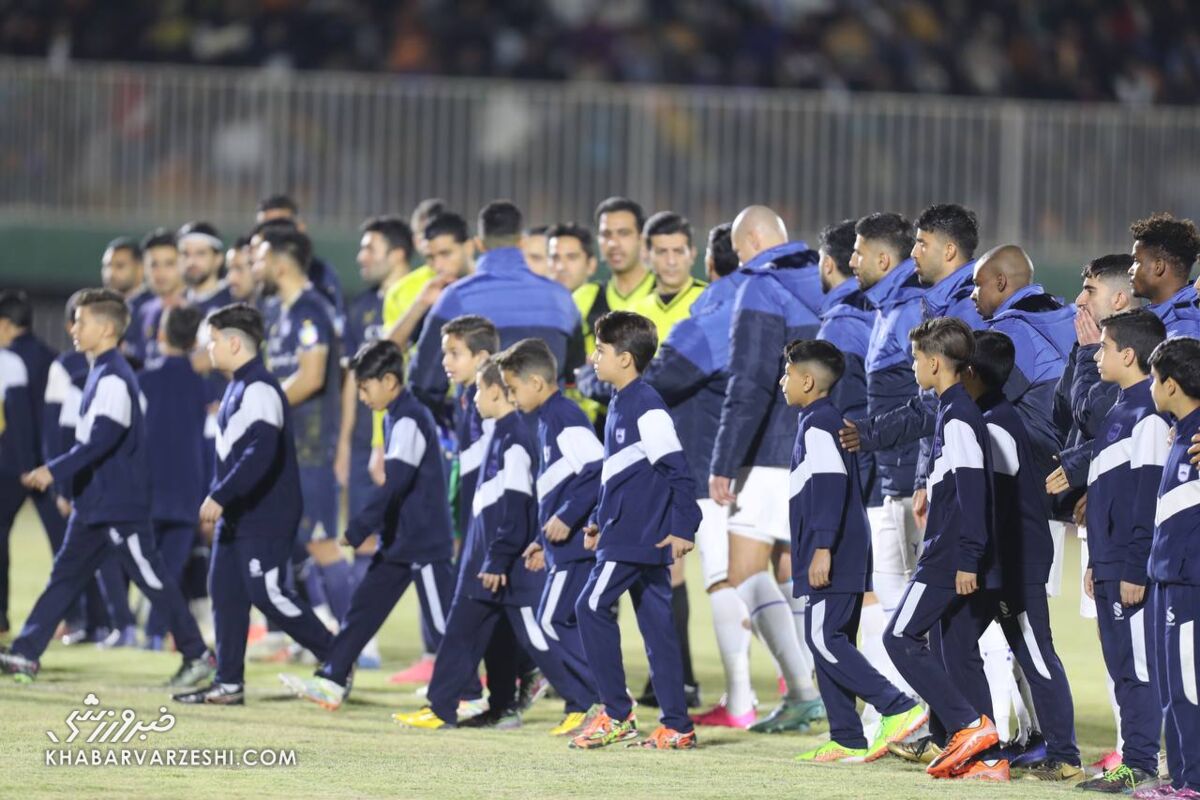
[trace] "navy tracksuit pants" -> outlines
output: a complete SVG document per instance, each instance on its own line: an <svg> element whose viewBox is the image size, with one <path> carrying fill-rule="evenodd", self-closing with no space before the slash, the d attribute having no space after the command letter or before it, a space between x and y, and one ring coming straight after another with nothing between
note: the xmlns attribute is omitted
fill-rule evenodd
<svg viewBox="0 0 1200 800"><path fill-rule="evenodd" d="M537 616L550 652L563 665L563 676L554 687L564 699L566 712L585 712L599 700L580 634L576 603L582 594L590 576L595 561L588 559L557 564L549 572L538 609Z"/></svg>
<svg viewBox="0 0 1200 800"><path fill-rule="evenodd" d="M243 536L214 543L209 580L209 591L213 601L215 635L217 642L217 683L242 684L244 680L244 660L252 606L258 608L271 621L319 659L324 659L333 637L306 603L288 586L287 576L293 543L289 534L255 537Z"/></svg>
<svg viewBox="0 0 1200 800"><path fill-rule="evenodd" d="M863 599L860 593L813 593L806 598L805 638L813 654L821 696L827 710L831 740L847 748L866 748L867 743L856 707L856 698L861 697L885 716L903 713L915 707L918 702L900 691L872 667L856 646Z"/></svg>
<svg viewBox="0 0 1200 800"><path fill-rule="evenodd" d="M1147 590L1152 594L1148 605L1152 623L1147 627L1151 637L1150 650L1153 662L1154 680L1163 712L1168 769L1174 787L1200 791L1200 695L1197 688L1197 655L1200 651L1200 587L1181 584L1151 584Z"/></svg>
<svg viewBox="0 0 1200 800"><path fill-rule="evenodd" d="M1119 581L1095 581L1094 594L1097 611L1103 657L1110 676L1114 683L1114 691L1121 714L1121 730L1124 741L1122 759L1125 764L1156 774L1158 762L1157 758L1163 721L1162 708L1152 679L1147 634L1153 627L1149 621L1146 602L1129 608L1121 605Z"/></svg>
<svg viewBox="0 0 1200 800"><path fill-rule="evenodd" d="M693 724L688 714L684 690L682 655L674 624L669 569L666 565L650 565L611 561L597 561L576 605L581 638L600 698L609 716L615 720L625 720L632 711L622 659L620 633L615 608L620 597L629 591L649 662L651 685L660 704L662 725L682 733L692 732Z"/></svg>
<svg viewBox="0 0 1200 800"><path fill-rule="evenodd" d="M36 602L19 637L13 642L12 651L29 659L38 659L47 647L58 624L89 583L98 568L115 553L128 574L147 598L166 611L176 647L186 658L199 658L206 650L195 620L191 616L178 586L167 572L148 524L113 524L87 525L74 514L69 520L64 541L54 560L47 586Z"/></svg>
<svg viewBox="0 0 1200 800"><path fill-rule="evenodd" d="M165 569L175 582L181 586L186 565L191 555L196 534L196 526L194 522L163 521L155 520L152 525L158 548L163 560ZM166 614L157 606L152 605L145 626L146 637L166 635L167 627Z"/></svg>

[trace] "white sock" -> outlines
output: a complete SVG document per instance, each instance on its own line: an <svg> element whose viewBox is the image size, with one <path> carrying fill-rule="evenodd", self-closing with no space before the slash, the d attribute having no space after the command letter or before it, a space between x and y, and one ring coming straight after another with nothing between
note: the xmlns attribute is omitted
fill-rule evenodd
<svg viewBox="0 0 1200 800"><path fill-rule="evenodd" d="M1016 740L1022 743L1027 742L1030 735L1035 731L1041 731L1029 684L1019 664L1014 657L1013 664L1013 676L1016 686L1016 693L1013 700L1018 722L1018 731Z"/></svg>
<svg viewBox="0 0 1200 800"><path fill-rule="evenodd" d="M1010 735L1011 699L1015 691L1011 655L1007 642L998 623L992 622L980 638L978 643L991 696L994 717L993 721L1002 741L1008 741Z"/></svg>
<svg viewBox="0 0 1200 800"><path fill-rule="evenodd" d="M908 583L908 576L902 573L886 573L875 571L872 576L873 591L877 598L886 618L890 618L902 600Z"/></svg>
<svg viewBox="0 0 1200 800"><path fill-rule="evenodd" d="M787 600L792 611L794 624L796 629L800 652L802 669L800 677L800 695L803 700L808 701L818 698L819 694L813 681L815 663L805 635L806 613L807 598L797 598L792 596L792 585L790 581L778 584L781 592Z"/></svg>
<svg viewBox="0 0 1200 800"><path fill-rule="evenodd" d="M337 619L328 604L324 604L313 607L314 613L317 617L330 631L336 635L340 627Z"/></svg>
<svg viewBox="0 0 1200 800"><path fill-rule="evenodd" d="M361 655L367 656L369 658L373 658L377 661L381 660L381 656L379 648L378 638L375 636L370 639L363 649Z"/></svg>
<svg viewBox="0 0 1200 800"><path fill-rule="evenodd" d="M1116 700L1114 684L1106 669L1105 673L1107 690L1116 726L1117 737L1115 750L1119 753L1123 753L1124 742L1121 730L1121 715L1120 708Z"/></svg>
<svg viewBox="0 0 1200 800"><path fill-rule="evenodd" d="M881 603L863 606L860 621L860 650L870 665L898 689L916 699L916 694L894 666L884 647L883 636L889 619Z"/></svg>
<svg viewBox="0 0 1200 800"><path fill-rule="evenodd" d="M717 590L709 594L716 638L726 677L726 707L730 714L737 715L746 713L753 708L753 695L750 677L749 648L752 635L749 626L749 611L736 590L730 587Z"/></svg>
<svg viewBox="0 0 1200 800"><path fill-rule="evenodd" d="M788 699L794 701L800 700L801 675L804 668L790 606L771 575L767 571L762 571L745 580L737 587L737 591L750 611L751 622L781 667L788 689Z"/></svg>

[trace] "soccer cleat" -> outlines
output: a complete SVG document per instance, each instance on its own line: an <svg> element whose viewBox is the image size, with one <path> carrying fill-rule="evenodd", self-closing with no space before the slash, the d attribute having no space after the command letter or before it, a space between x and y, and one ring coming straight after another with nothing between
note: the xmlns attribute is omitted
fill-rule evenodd
<svg viewBox="0 0 1200 800"><path fill-rule="evenodd" d="M796 757L796 761L803 763L864 763L872 751L867 748L849 748L831 740Z"/></svg>
<svg viewBox="0 0 1200 800"><path fill-rule="evenodd" d="M588 715L584 712L568 712L560 723L551 729L549 733L553 736L562 736L579 733L588 721Z"/></svg>
<svg viewBox="0 0 1200 800"><path fill-rule="evenodd" d="M1128 794L1140 788L1153 788L1159 786L1157 775L1151 773L1135 767L1130 767L1123 763L1099 776L1089 779L1078 784L1078 788L1087 791L1115 794Z"/></svg>
<svg viewBox="0 0 1200 800"><path fill-rule="evenodd" d="M1053 782L1074 783L1082 780L1086 777L1083 769L1079 766L1051 760L1045 760L1040 763L1027 769L1024 776L1028 780L1035 780L1047 782Z"/></svg>
<svg viewBox="0 0 1200 800"><path fill-rule="evenodd" d="M541 671L536 668L521 676L516 704L516 709L522 713L529 710L533 705L546 694L550 684Z"/></svg>
<svg viewBox="0 0 1200 800"><path fill-rule="evenodd" d="M1119 751L1114 750L1106 754L1096 761L1085 767L1085 773L1089 776L1099 776L1119 766L1122 762L1122 758Z"/></svg>
<svg viewBox="0 0 1200 800"><path fill-rule="evenodd" d="M318 675L310 678L300 678L296 676L280 674L280 678L287 687L292 690L302 699L307 700L329 711L334 711L338 710L346 698L347 692L346 688L327 678Z"/></svg>
<svg viewBox="0 0 1200 800"><path fill-rule="evenodd" d="M936 778L945 778L950 776L958 769L965 767L968 761L998 743L999 737L995 726L987 716L983 715L973 724L954 733L948 741L946 748L926 768L926 773Z"/></svg>
<svg viewBox="0 0 1200 800"><path fill-rule="evenodd" d="M210 685L193 691L174 694L171 698L176 702L185 704L226 705L244 705L244 687L240 684L229 686L215 682Z"/></svg>
<svg viewBox="0 0 1200 800"><path fill-rule="evenodd" d="M907 711L880 718L878 734L868 747L868 755L865 761L873 761L886 755L889 751L889 745L901 742L912 735L928 722L929 715L927 710L918 705Z"/></svg>
<svg viewBox="0 0 1200 800"><path fill-rule="evenodd" d="M1161 785L1151 788L1139 789L1133 793L1133 797L1139 800L1155 800L1171 798L1175 800L1200 800L1200 792L1185 787L1176 789L1170 782L1166 782Z"/></svg>
<svg viewBox="0 0 1200 800"><path fill-rule="evenodd" d="M462 721L459 727L468 728L487 728L497 730L515 730L522 727L522 717L515 709L499 710L490 709Z"/></svg>
<svg viewBox="0 0 1200 800"><path fill-rule="evenodd" d="M1011 768L1030 769L1039 765L1046 761L1048 757L1047 746L1045 739L1040 733L1033 731L1024 744L1012 743L1007 749Z"/></svg>
<svg viewBox="0 0 1200 800"><path fill-rule="evenodd" d="M594 749L634 739L638 736L637 724L635 715L631 712L627 719L620 721L615 721L604 711L600 711L582 731L570 740L568 746L572 749Z"/></svg>
<svg viewBox="0 0 1200 800"><path fill-rule="evenodd" d="M415 712L398 712L392 715L393 721L401 726L411 728L429 730L450 729L458 726L446 722L436 715L431 708L427 707Z"/></svg>
<svg viewBox="0 0 1200 800"><path fill-rule="evenodd" d="M909 742L894 742L888 744L888 752L897 757L909 762L921 764L929 764L942 753L942 748L934 742L932 736L927 735Z"/></svg>
<svg viewBox="0 0 1200 800"><path fill-rule="evenodd" d="M1008 760L1003 758L986 758L970 761L962 771L957 771L948 777L961 780L980 780L1000 782L1007 782L1010 778L1010 764Z"/></svg>
<svg viewBox="0 0 1200 800"><path fill-rule="evenodd" d="M727 727L741 729L747 729L756 722L757 714L753 707L743 714L735 715L729 712L724 696L719 703L710 710L692 716L693 722L698 725L717 727Z"/></svg>
<svg viewBox="0 0 1200 800"><path fill-rule="evenodd" d="M111 631L107 638L97 645L102 649L108 649L137 646L137 630L136 626L130 625L120 629L116 629Z"/></svg>
<svg viewBox="0 0 1200 800"><path fill-rule="evenodd" d="M457 708L457 717L459 721L463 721L468 720L489 710L489 706L488 701L482 698L476 699L461 699Z"/></svg>
<svg viewBox="0 0 1200 800"><path fill-rule="evenodd" d="M785 699L765 718L751 725L747 730L758 733L806 732L810 729L812 721L825 718L824 704L818 699L806 701L790 701Z"/></svg>
<svg viewBox="0 0 1200 800"><path fill-rule="evenodd" d="M630 741L626 747L638 747L647 749L666 750L689 750L697 748L697 740L694 732L681 733L673 729L660 725L645 741Z"/></svg>
<svg viewBox="0 0 1200 800"><path fill-rule="evenodd" d="M431 681L435 659L430 655L425 655L405 669L394 673L388 678L388 682L394 684L427 684Z"/></svg>
<svg viewBox="0 0 1200 800"><path fill-rule="evenodd" d="M35 680L40 667L38 660L28 659L5 648L0 653L0 673L12 675L16 683L31 683Z"/></svg>
<svg viewBox="0 0 1200 800"><path fill-rule="evenodd" d="M212 679L216 672L216 658L212 652L206 650L200 657L193 659L184 658L180 667L167 683L168 688L179 689L197 686Z"/></svg>

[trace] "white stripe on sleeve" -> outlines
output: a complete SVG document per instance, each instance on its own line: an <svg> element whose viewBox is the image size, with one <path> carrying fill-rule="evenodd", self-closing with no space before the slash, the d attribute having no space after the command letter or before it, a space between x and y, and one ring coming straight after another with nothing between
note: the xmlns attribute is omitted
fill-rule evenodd
<svg viewBox="0 0 1200 800"><path fill-rule="evenodd" d="M581 426L572 426L563 429L556 438L556 443L563 457L570 465L572 472L577 474L588 464L601 460L604 454L603 446L593 431Z"/></svg>
<svg viewBox="0 0 1200 800"><path fill-rule="evenodd" d="M682 450L673 422L668 412L662 409L651 409L640 416L637 422L639 434L647 459L653 464L665 456Z"/></svg>
<svg viewBox="0 0 1200 800"><path fill-rule="evenodd" d="M427 443L415 420L410 417L402 417L393 426L385 455L385 460L398 460L414 468L418 468L426 451Z"/></svg>
<svg viewBox="0 0 1200 800"><path fill-rule="evenodd" d="M1165 419L1155 413L1142 418L1134 427L1131 433L1132 444L1131 461L1131 470L1146 466L1164 466L1170 449L1169 440L1169 427Z"/></svg>
<svg viewBox="0 0 1200 800"><path fill-rule="evenodd" d="M1019 451L1014 437L1000 425L989 422L987 426L992 449L994 472L1008 476L1016 476L1020 467Z"/></svg>
<svg viewBox="0 0 1200 800"><path fill-rule="evenodd" d="M243 393L238 409L230 416L224 429L217 432L215 445L218 458L223 461L228 457L233 447L245 434L252 425L258 422L264 422L276 428L282 428L284 416L282 402L279 393L267 383L259 381L249 384Z"/></svg>

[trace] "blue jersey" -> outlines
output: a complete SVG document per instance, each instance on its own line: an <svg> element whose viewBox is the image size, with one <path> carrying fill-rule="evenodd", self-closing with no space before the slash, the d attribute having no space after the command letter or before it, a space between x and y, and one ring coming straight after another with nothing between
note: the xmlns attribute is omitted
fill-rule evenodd
<svg viewBox="0 0 1200 800"><path fill-rule="evenodd" d="M1044 478L1028 465L1033 464L1033 452L1024 423L1010 402L999 392L981 397L979 401L987 427L993 461L993 475L996 545L1000 560L1002 584L1006 587L1047 583L1049 579L1054 553L1054 546L1043 502Z"/></svg>
<svg viewBox="0 0 1200 800"><path fill-rule="evenodd" d="M459 388L455 402L454 420L459 463L455 515L456 529L465 536L470 521L473 498L481 466L491 433L494 428L494 420L484 420L480 415L474 401L477 387L473 384Z"/></svg>
<svg viewBox="0 0 1200 800"><path fill-rule="evenodd" d="M221 281L215 289L208 293L201 295L189 289L185 297L187 303L200 311L206 319L215 311L233 303L233 298L226 282ZM205 389L205 399L208 404L215 407L222 399L227 381L218 370L212 370L203 377ZM198 337L197 346L202 352L207 334L206 326L202 324ZM209 437L215 436L215 430L209 432Z"/></svg>
<svg viewBox="0 0 1200 800"><path fill-rule="evenodd" d="M121 354L114 348L94 358L82 395L74 447L47 464L55 481L69 483L74 504L74 513L87 525L148 522L150 518L150 484L148 451L141 395L133 370Z"/></svg>
<svg viewBox="0 0 1200 800"><path fill-rule="evenodd" d="M734 302L739 288L748 277L747 273L739 271L718 280L705 289L692 306L690 316L676 323L643 374L643 379L660 394L668 405L693 476L698 498L707 498L710 467L728 379L730 343L729 334Z"/></svg>
<svg viewBox="0 0 1200 800"><path fill-rule="evenodd" d="M1057 457L1073 489L1085 488L1092 452L1092 440L1116 398L1117 385L1100 381L1095 358L1099 345L1076 345L1072 350L1056 387L1054 401L1054 422L1060 432L1066 431L1065 445Z"/></svg>
<svg viewBox="0 0 1200 800"><path fill-rule="evenodd" d="M28 331L15 337L7 350L0 350L4 355L0 364L0 393L3 397L4 422L0 423L0 471L10 471L18 475L42 463L44 407L46 388L51 367L57 353Z"/></svg>
<svg viewBox="0 0 1200 800"><path fill-rule="evenodd" d="M803 241L786 243L760 253L741 269L747 278L737 291L731 320L729 374L711 465L711 474L733 479L740 468L750 466L787 466L798 423L795 414L787 407L777 386L783 365L783 350L792 339L811 339L817 334L822 296L816 255Z"/></svg>
<svg viewBox="0 0 1200 800"><path fill-rule="evenodd" d="M1147 379L1119 392L1094 441L1088 480L1087 522L1089 567L1096 581L1124 581L1144 585L1147 580L1147 564L1154 530L1155 508L1164 465L1167 456L1169 427L1165 419L1155 412L1150 390L1151 380Z"/></svg>
<svg viewBox="0 0 1200 800"><path fill-rule="evenodd" d="M78 423L82 394L90 367L85 355L76 350L59 354L49 368L45 390L42 429L42 461L48 461L69 450L75 440L75 430ZM70 486L66 482L57 484L56 491L62 496L69 497Z"/></svg>
<svg viewBox="0 0 1200 800"><path fill-rule="evenodd" d="M922 298L923 318L954 317L966 322L972 330L984 330L987 326L979 313L972 297L975 286L973 280L975 261L971 260L935 284L926 289Z"/></svg>
<svg viewBox="0 0 1200 800"><path fill-rule="evenodd" d="M1149 577L1159 583L1175 583L1195 586L1200 584L1200 475L1190 461L1189 449L1193 436L1200 432L1200 410L1196 410L1177 422L1172 443L1164 467L1157 500L1154 533L1149 560Z"/></svg>
<svg viewBox="0 0 1200 800"><path fill-rule="evenodd" d="M1186 336L1200 339L1200 311L1196 310L1199 299L1193 283L1188 282L1175 295L1161 303L1148 305L1147 308L1158 316L1165 325L1168 338L1176 336Z"/></svg>
<svg viewBox="0 0 1200 800"><path fill-rule="evenodd" d="M595 506L598 497L604 450L586 415L577 404L556 391L538 410L538 438L539 454L536 485L539 511L538 521L542 525L555 516L572 530L570 536L563 542L544 542L546 557L550 566L594 558L593 552L583 549L582 528Z"/></svg>
<svg viewBox="0 0 1200 800"><path fill-rule="evenodd" d="M241 367L233 374L219 408L216 444L216 469L209 495L225 509L217 525L217 536L221 541L251 537L294 537L301 518L302 500L294 437L292 433L292 411L279 384L258 357Z"/></svg>
<svg viewBox="0 0 1200 800"><path fill-rule="evenodd" d="M458 592L475 599L492 600L516 606L537 606L542 590L545 575L530 572L524 565L523 552L538 537L537 504L535 499L533 478L535 447L528 425L516 411L495 421L493 433L489 438L472 504L472 514L462 552ZM485 589L477 576L482 572L507 575L507 585L495 594Z"/></svg>
<svg viewBox="0 0 1200 800"><path fill-rule="evenodd" d="M146 304L155 299L155 296L147 287L143 286L125 301L130 313L130 322L122 338L121 347L122 352L135 368L140 368L145 359L147 338L142 321L142 311Z"/></svg>
<svg viewBox="0 0 1200 800"><path fill-rule="evenodd" d="M436 412L443 411L449 384L442 364L441 327L460 315L475 314L488 318L498 330L501 347L507 347L524 338L541 338L555 356L563 380L567 380L584 361L582 325L578 310L568 291L560 285L530 271L519 248L511 247L486 252L477 262L475 273L448 286L426 316L409 369L409 383L414 392Z"/></svg>
<svg viewBox="0 0 1200 800"><path fill-rule="evenodd" d="M332 307L337 325L341 327L346 311L344 296L339 277L336 270L331 263L314 255L311 260L307 271L309 280L312 286Z"/></svg>
<svg viewBox="0 0 1200 800"><path fill-rule="evenodd" d="M993 509L993 465L989 438L982 412L961 384L954 384L939 397L928 491L929 509L922 551L913 581L948 588L955 587L957 571L975 573L981 588L998 588L999 568L994 552Z"/></svg>
<svg viewBox="0 0 1200 800"><path fill-rule="evenodd" d="M151 517L154 521L194 523L212 477L206 470L204 431L207 415L207 406L204 379L197 374L186 356L166 356L158 366L143 371L138 380L146 402L145 416L150 467Z"/></svg>
<svg viewBox="0 0 1200 800"><path fill-rule="evenodd" d="M601 489L592 520L600 529L597 560L668 566L672 560L670 549L656 545L670 535L693 541L701 516L688 466L671 418L661 397L639 377L613 395L606 418L604 445L605 458L601 475Z"/></svg>
<svg viewBox="0 0 1200 800"><path fill-rule="evenodd" d="M339 433L341 396L339 338L334 309L312 286L306 286L290 305L277 298L265 308L266 336L266 364L281 385L298 370L301 353L324 347L327 353L323 385L318 391L293 409L292 415L298 462L303 467L323 467L332 463Z"/></svg>
<svg viewBox="0 0 1200 800"><path fill-rule="evenodd" d="M842 450L838 443L838 431L842 426L841 412L831 398L822 398L802 410L799 416L799 428L791 460L789 513L792 538L792 572L793 596L799 597L814 593L861 593L869 590L872 567L870 529L865 508L856 455ZM830 586L816 590L809 584L808 572L815 549L831 550Z"/></svg>
<svg viewBox="0 0 1200 800"><path fill-rule="evenodd" d="M430 412L409 391L402 391L388 407L385 417L385 484L372 489L371 498L361 512L348 522L345 538L356 547L375 531L381 532L383 547L392 560L407 563L425 563L449 559L452 555L452 536L450 515L446 501L447 477L434 421Z"/></svg>
<svg viewBox="0 0 1200 800"><path fill-rule="evenodd" d="M348 369L350 361L362 346L383 339L385 335L383 324L383 293L378 287L372 287L356 296L351 302L347 310L343 341L343 366ZM356 409L355 419L351 437L351 448L357 452L370 450L372 439L372 412L361 406Z"/></svg>
<svg viewBox="0 0 1200 800"><path fill-rule="evenodd" d="M135 349L136 358L140 359L139 368L152 368L158 366L164 357L157 337L166 305L161 297L154 296L139 307L137 318L131 318L130 327L136 327L138 331L131 341L138 343Z"/></svg>

